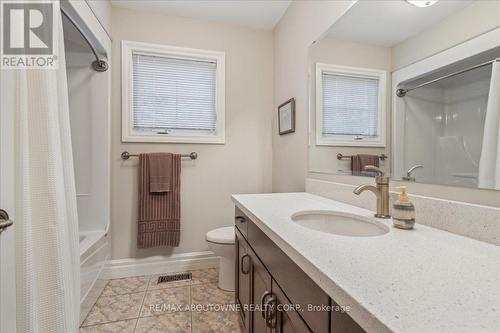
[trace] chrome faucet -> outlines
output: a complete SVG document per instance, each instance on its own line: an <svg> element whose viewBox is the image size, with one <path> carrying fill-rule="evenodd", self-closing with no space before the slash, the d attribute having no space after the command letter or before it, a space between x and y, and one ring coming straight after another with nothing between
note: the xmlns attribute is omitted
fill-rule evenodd
<svg viewBox="0 0 500 333"><path fill-rule="evenodd" d="M358 186L353 192L358 195L367 190L371 191L376 195L377 203L377 207L376 213L374 216L378 218L390 218L389 207L389 177L385 176L384 172L376 166L368 165L364 167L364 171L371 171L379 173L375 178L376 186L366 184Z"/></svg>
<svg viewBox="0 0 500 333"><path fill-rule="evenodd" d="M407 171L407 175L401 178L403 179L401 180L414 182L416 181L416 178L411 175L413 171L419 168L424 168L424 166L422 165L414 165Z"/></svg>

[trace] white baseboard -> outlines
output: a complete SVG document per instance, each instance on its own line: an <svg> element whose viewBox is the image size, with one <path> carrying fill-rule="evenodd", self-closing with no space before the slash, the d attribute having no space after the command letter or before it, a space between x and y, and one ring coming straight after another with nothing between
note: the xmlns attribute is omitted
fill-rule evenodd
<svg viewBox="0 0 500 333"><path fill-rule="evenodd" d="M134 276L149 275L163 273L179 272L183 271L219 267L219 257L210 251L203 251L201 252L195 252L179 254L175 254L171 256L158 256L139 259L130 258L126 259L110 260L105 267L101 276L104 279L113 279Z"/></svg>

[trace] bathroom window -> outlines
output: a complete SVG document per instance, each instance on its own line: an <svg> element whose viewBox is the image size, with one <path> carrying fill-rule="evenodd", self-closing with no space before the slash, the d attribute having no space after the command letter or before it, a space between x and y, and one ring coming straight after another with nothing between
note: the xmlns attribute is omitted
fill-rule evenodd
<svg viewBox="0 0 500 333"><path fill-rule="evenodd" d="M387 75L385 71L316 63L316 145L346 146L360 146L381 147L385 146L385 122L386 79Z"/></svg>
<svg viewBox="0 0 500 333"><path fill-rule="evenodd" d="M224 144L225 140L224 121L225 116L224 103L224 89L225 55L221 52L191 49L126 41L122 41L122 142L159 142Z"/></svg>

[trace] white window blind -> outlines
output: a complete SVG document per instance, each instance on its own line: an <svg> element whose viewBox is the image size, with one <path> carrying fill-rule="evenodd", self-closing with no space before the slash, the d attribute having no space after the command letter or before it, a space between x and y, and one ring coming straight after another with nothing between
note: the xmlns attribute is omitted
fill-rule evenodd
<svg viewBox="0 0 500 333"><path fill-rule="evenodd" d="M203 133L216 131L217 120L216 103L217 73L217 61L204 60L182 59L173 57L148 55L133 52L132 56L133 76L133 130L145 131L182 130L194 131Z"/></svg>
<svg viewBox="0 0 500 333"><path fill-rule="evenodd" d="M379 83L379 79L340 75L326 72L322 72L322 134L326 136L331 135L351 135L367 137L374 137L378 136Z"/></svg>

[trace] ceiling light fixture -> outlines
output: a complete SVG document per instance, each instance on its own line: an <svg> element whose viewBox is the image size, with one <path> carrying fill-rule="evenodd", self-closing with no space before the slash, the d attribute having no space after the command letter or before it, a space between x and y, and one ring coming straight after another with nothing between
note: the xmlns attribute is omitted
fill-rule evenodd
<svg viewBox="0 0 500 333"><path fill-rule="evenodd" d="M420 8L428 7L431 6L437 2L439 1L437 0L406 0L408 3Z"/></svg>

